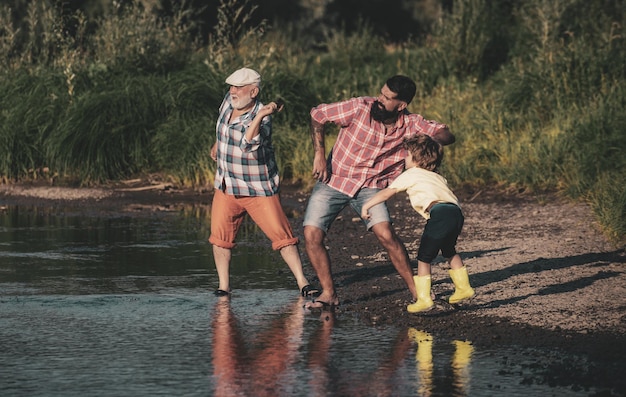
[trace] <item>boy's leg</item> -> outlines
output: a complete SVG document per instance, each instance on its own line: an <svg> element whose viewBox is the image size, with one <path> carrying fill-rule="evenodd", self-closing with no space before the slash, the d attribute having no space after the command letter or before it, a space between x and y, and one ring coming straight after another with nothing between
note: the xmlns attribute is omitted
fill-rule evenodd
<svg viewBox="0 0 626 397"><path fill-rule="evenodd" d="M431 274L431 263L418 260L418 268L417 275L422 276L430 276Z"/></svg>
<svg viewBox="0 0 626 397"><path fill-rule="evenodd" d="M449 303L454 304L473 297L475 293L469 282L469 276L466 268L459 254L455 254L450 258L446 258L450 265L449 274L455 286L455 291L449 299Z"/></svg>
<svg viewBox="0 0 626 397"><path fill-rule="evenodd" d="M446 244L447 235L450 233L450 224L444 215L437 210L435 205L431 211L431 217L427 222L421 237L417 256L418 262L418 276L427 276L431 275L431 262L437 257L439 253ZM431 290L431 299L435 300L435 295ZM452 249L456 240L456 236L452 244Z"/></svg>
<svg viewBox="0 0 626 397"><path fill-rule="evenodd" d="M469 285L469 281L467 277L467 272L460 257L457 253L455 248L458 237L461 232L464 221L463 215L459 207L453 204L447 203L434 205L430 212L430 218L427 223L423 234L420 241L420 246L418 254L418 261L428 262L433 260L440 251L450 264L449 274L455 286L455 291L448 301L451 303L457 303L474 295L474 291Z"/></svg>
<svg viewBox="0 0 626 397"><path fill-rule="evenodd" d="M459 254L456 254L452 256L452 257L448 259L451 269L455 270L464 267L463 261L462 260Z"/></svg>
<svg viewBox="0 0 626 397"><path fill-rule="evenodd" d="M451 295L449 299L449 303L454 304L471 298L475 295L475 291L473 289L470 284L468 275L467 268L463 266L463 267L456 269L450 269L449 272L451 278L455 286L455 292Z"/></svg>
<svg viewBox="0 0 626 397"><path fill-rule="evenodd" d="M411 313L417 313L431 310L435 306L431 294L431 284L430 263L418 261L418 275L413 277L417 294L417 301L414 303L407 306L407 311ZM420 275L419 269L422 269L422 275Z"/></svg>

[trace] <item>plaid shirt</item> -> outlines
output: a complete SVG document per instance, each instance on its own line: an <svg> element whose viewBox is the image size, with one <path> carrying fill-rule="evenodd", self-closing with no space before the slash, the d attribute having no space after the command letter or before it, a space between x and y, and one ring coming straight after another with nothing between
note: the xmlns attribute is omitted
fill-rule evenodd
<svg viewBox="0 0 626 397"><path fill-rule="evenodd" d="M421 115L404 111L398 118L394 127L387 131L383 123L373 120L370 115L371 105L377 98L369 97L359 97L336 103L319 105L311 110L311 116L314 121L323 124L331 122L341 126L336 142L329 155L327 162L331 175L327 185L353 198L362 187L384 189L403 171L406 152L402 144L405 137L420 133L432 136L441 129L446 129L447 125L424 119Z"/></svg>
<svg viewBox="0 0 626 397"><path fill-rule="evenodd" d="M271 196L279 192L279 180L278 169L271 140L271 118L267 115L262 121L258 135L250 141L245 140L245 132L263 104L258 100L252 110L228 122L233 111L230 94L227 93L220 107L219 116L216 127L217 141L217 171L215 177L214 187L223 191L227 194L239 196Z"/></svg>

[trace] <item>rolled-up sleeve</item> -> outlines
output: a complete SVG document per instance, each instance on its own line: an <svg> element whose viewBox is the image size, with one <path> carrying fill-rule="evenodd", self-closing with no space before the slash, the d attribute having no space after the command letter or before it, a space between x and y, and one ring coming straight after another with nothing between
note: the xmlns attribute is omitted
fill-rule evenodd
<svg viewBox="0 0 626 397"><path fill-rule="evenodd" d="M313 108L310 113L312 120L318 123L323 124L330 122L343 126L349 125L356 115L358 110L359 98L353 98L348 100L330 104L321 104Z"/></svg>
<svg viewBox="0 0 626 397"><path fill-rule="evenodd" d="M264 139L268 139L271 129L271 120L269 116L265 116L261 123L259 134L255 136L252 140L248 141L244 134L240 143L240 149L245 153L253 152L259 150Z"/></svg>

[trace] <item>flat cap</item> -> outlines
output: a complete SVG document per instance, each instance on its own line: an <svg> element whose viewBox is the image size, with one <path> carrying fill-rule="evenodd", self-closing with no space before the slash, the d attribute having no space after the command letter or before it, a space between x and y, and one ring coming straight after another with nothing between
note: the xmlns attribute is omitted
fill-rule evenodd
<svg viewBox="0 0 626 397"><path fill-rule="evenodd" d="M250 84L254 84L258 85L261 80L259 73L252 69L246 68L241 68L236 71L229 76L225 81L228 84L232 86L242 87Z"/></svg>

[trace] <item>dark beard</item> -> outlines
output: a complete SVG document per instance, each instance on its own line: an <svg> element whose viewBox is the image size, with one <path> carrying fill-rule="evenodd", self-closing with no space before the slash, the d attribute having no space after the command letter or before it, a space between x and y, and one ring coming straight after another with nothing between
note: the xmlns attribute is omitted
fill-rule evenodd
<svg viewBox="0 0 626 397"><path fill-rule="evenodd" d="M380 122L391 121L395 121L398 116L398 112L394 110L395 111L388 111L384 108L380 102L374 101L371 106L371 112L370 110L371 117L375 120Z"/></svg>

